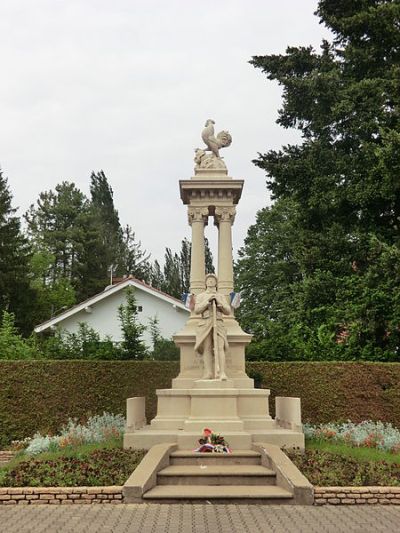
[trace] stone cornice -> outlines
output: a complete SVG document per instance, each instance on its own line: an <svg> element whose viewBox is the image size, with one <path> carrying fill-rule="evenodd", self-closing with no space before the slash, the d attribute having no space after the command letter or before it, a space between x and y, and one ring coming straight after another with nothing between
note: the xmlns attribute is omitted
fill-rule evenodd
<svg viewBox="0 0 400 533"><path fill-rule="evenodd" d="M219 202L223 203L227 201L232 204L237 204L240 199L244 183L244 180L180 180L180 195L182 200L185 205L189 205L196 201L207 202L211 205L218 205Z"/></svg>

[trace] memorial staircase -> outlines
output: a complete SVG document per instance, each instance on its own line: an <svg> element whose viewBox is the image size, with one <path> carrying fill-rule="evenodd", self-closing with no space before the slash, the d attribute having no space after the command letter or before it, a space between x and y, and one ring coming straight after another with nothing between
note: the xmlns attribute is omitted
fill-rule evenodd
<svg viewBox="0 0 400 533"><path fill-rule="evenodd" d="M230 454L202 453L179 449L164 444L153 447L124 486L124 502L129 503L137 502L160 503L182 503L187 502L236 503L289 504L300 504L305 505L313 503L313 488L290 460L276 445L255 445L253 450L238 450Z"/></svg>

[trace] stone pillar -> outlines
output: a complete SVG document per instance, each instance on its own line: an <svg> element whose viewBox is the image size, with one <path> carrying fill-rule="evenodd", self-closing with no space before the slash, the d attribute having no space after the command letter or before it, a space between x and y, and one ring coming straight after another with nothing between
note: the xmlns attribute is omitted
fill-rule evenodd
<svg viewBox="0 0 400 533"><path fill-rule="evenodd" d="M190 275L190 290L194 295L204 291L205 285L205 252L204 227L208 221L208 207L194 207L190 206L188 209L188 213L189 223L192 228L191 268Z"/></svg>
<svg viewBox="0 0 400 533"><path fill-rule="evenodd" d="M216 207L215 212L215 223L218 227L219 231L218 236L218 290L224 294L228 294L233 291L233 267L232 244L232 224L233 224L236 211L234 206L230 206L228 207Z"/></svg>

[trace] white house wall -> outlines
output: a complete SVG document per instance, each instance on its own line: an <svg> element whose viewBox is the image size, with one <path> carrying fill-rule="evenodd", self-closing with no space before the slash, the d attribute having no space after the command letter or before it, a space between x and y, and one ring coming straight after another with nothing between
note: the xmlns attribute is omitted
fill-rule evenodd
<svg viewBox="0 0 400 533"><path fill-rule="evenodd" d="M61 321L57 326L74 334L79 328L79 323L84 322L100 334L102 338L108 335L116 342L123 340L120 322L118 316L118 308L122 303L126 303L126 291L125 289L112 294L88 308L89 312L83 310ZM150 347L152 343L149 328L150 318L157 316L159 322L158 325L162 336L166 338L170 338L182 329L188 318L189 313L180 308L176 308L170 303L139 289L135 289L135 296L138 306L142 306L142 311L138 313L138 318L140 322L147 327L143 335L144 342Z"/></svg>

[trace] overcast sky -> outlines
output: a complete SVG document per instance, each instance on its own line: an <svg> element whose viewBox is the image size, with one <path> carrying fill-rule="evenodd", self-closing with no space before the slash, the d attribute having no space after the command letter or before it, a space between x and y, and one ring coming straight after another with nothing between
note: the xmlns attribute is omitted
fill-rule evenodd
<svg viewBox="0 0 400 533"><path fill-rule="evenodd" d="M216 132L227 128L233 137L232 145L222 152L231 176L246 180L233 231L235 254L242 243L257 211L268 203L264 173L250 162L258 153L297 140L297 133L284 130L275 124L282 97L279 87L247 63L252 55L283 53L288 45L318 45L329 34L313 14L317 5L316 0L221 0L217 1L149 0L0 0L0 165L8 180L21 216L42 190L52 189L62 180L71 180L87 195L91 171L104 170L114 191L114 199L122 224L130 224L153 259L162 259L166 245L178 251L182 237L190 236L185 207L180 201L178 180L192 177L194 149L202 146L200 135L207 118L216 120ZM210 224L206 233L215 248L215 228Z"/></svg>

